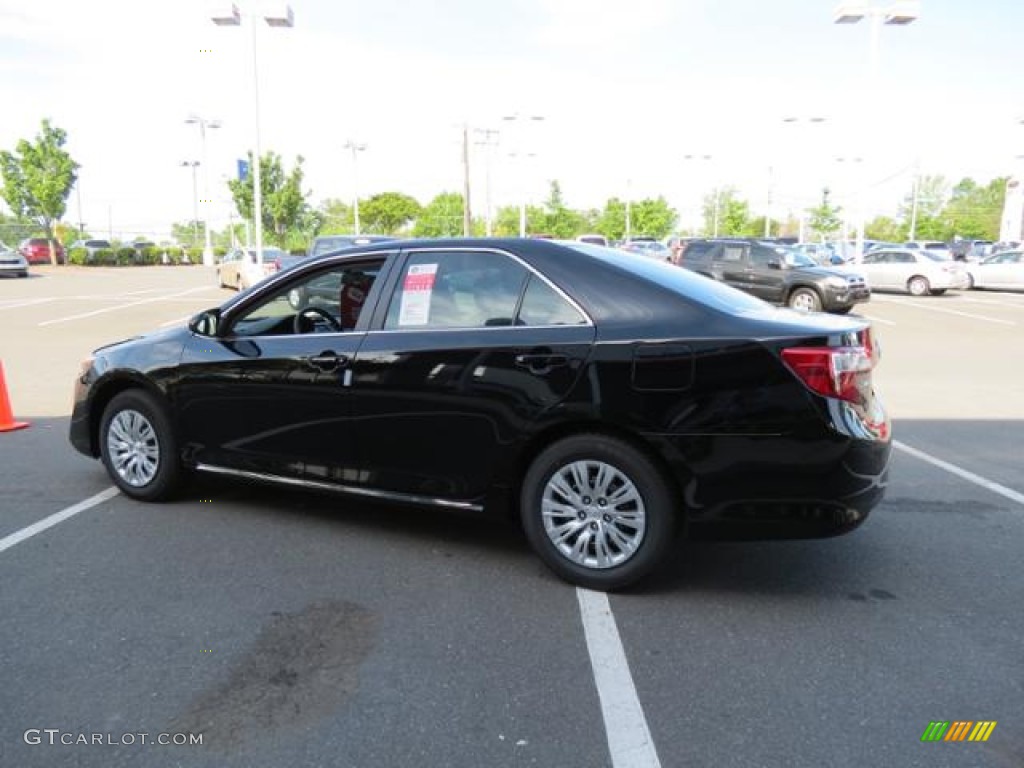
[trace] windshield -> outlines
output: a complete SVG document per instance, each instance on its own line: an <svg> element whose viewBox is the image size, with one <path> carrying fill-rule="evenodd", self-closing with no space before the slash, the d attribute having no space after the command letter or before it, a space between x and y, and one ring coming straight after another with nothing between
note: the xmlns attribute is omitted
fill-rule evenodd
<svg viewBox="0 0 1024 768"><path fill-rule="evenodd" d="M948 251L942 250L944 251L926 249L922 251L929 259L938 262L944 262L952 260Z"/></svg>
<svg viewBox="0 0 1024 768"><path fill-rule="evenodd" d="M811 267L820 266L814 260L796 248L780 248L774 249L782 255L784 261L788 266L795 267Z"/></svg>

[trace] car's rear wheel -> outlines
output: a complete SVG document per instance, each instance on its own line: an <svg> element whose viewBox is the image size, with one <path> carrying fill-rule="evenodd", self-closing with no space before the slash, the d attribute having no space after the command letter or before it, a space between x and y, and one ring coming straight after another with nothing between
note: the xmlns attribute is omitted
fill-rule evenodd
<svg viewBox="0 0 1024 768"><path fill-rule="evenodd" d="M582 434L558 440L538 455L529 468L522 487L520 506L522 524L533 549L551 570L566 581L591 589L612 590L632 584L655 569L664 559L673 539L676 514L672 489L657 466L641 452L621 440L598 434Z"/></svg>
<svg viewBox="0 0 1024 768"><path fill-rule="evenodd" d="M799 311L810 312L817 312L821 310L822 304L821 300L817 292L809 288L796 288L790 295L787 303L789 307Z"/></svg>
<svg viewBox="0 0 1024 768"><path fill-rule="evenodd" d="M973 289L975 286L975 282L972 274L968 272L966 276L966 289L969 290Z"/></svg>
<svg viewBox="0 0 1024 768"><path fill-rule="evenodd" d="M910 294L916 296L925 296L930 290L930 283L924 276L915 276L910 279L907 284L907 288Z"/></svg>
<svg viewBox="0 0 1024 768"><path fill-rule="evenodd" d="M115 396L106 407L101 421L99 439L102 460L112 480L125 495L144 501L159 501L172 495L179 483L182 473L175 436L164 408L154 396L142 390L128 390Z"/></svg>

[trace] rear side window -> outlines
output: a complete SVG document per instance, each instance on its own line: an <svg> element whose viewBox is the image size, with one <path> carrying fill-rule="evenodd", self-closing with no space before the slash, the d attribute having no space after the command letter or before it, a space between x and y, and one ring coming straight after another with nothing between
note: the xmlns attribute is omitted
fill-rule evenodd
<svg viewBox="0 0 1024 768"><path fill-rule="evenodd" d="M516 325L579 325L588 323L586 318L568 301L555 290L541 279L534 275L530 278L517 319Z"/></svg>

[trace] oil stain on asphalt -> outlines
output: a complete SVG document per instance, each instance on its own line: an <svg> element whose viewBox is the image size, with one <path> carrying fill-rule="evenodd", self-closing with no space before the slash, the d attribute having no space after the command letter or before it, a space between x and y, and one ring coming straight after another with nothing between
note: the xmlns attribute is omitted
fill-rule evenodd
<svg viewBox="0 0 1024 768"><path fill-rule="evenodd" d="M296 614L274 613L248 652L231 668L223 682L201 693L173 726L174 731L206 734L205 743L215 749L229 748L273 736L285 730L312 725L340 707L358 691L360 666L372 648L378 621L372 612L356 604L338 601L315 602Z"/></svg>

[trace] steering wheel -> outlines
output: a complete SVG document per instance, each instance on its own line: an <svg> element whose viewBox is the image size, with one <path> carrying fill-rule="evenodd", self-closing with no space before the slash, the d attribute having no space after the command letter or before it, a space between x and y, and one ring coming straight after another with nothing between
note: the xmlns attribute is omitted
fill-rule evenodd
<svg viewBox="0 0 1024 768"><path fill-rule="evenodd" d="M315 330L316 324L320 321L324 322L330 329L331 331L338 332L342 331L342 327L336 319L324 309L313 306L307 306L295 314L293 321L293 332L296 334L303 334Z"/></svg>

